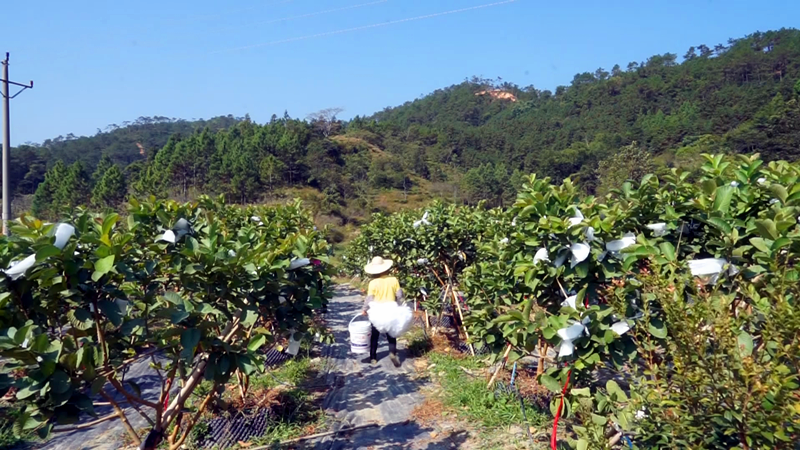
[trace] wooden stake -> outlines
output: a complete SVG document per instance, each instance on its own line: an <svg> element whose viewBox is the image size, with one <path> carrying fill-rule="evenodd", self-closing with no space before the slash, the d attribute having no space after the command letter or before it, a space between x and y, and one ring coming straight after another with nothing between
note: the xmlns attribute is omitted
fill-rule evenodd
<svg viewBox="0 0 800 450"><path fill-rule="evenodd" d="M439 315L437 324L433 329L432 336L435 336L437 330L440 323L441 323L441 319L443 314L443 310L442 310ZM448 292L450 288L450 287L449 283L446 287L444 294L444 299L448 298Z"/></svg>
<svg viewBox="0 0 800 450"><path fill-rule="evenodd" d="M488 390L493 385L499 373L500 369L504 366L506 362L512 347L510 343L509 343L503 356L502 361L498 366L495 371L488 383L487 388Z"/></svg>
<svg viewBox="0 0 800 450"><path fill-rule="evenodd" d="M462 310L459 303L457 295L454 290L451 290L452 295L458 311L460 319L462 323L462 327L467 340L469 341L469 337L464 321ZM474 348L472 343L468 344L472 355L474 358L475 354Z"/></svg>
<svg viewBox="0 0 800 450"><path fill-rule="evenodd" d="M430 269L440 283L443 288L445 285L445 284L439 276L437 272L431 267Z"/></svg>

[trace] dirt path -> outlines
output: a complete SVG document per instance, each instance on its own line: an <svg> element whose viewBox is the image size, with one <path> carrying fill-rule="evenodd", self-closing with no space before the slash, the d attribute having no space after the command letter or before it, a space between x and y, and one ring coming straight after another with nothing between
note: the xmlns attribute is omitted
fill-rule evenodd
<svg viewBox="0 0 800 450"><path fill-rule="evenodd" d="M412 420L411 413L425 399L420 391L424 384L414 378L413 359L408 359L402 339L398 343L398 352L402 365L396 369L388 358L388 348L385 337L381 337L378 353L379 363L374 367L364 361L368 355L355 355L350 353L348 323L361 309L364 297L357 291L345 285L336 287L334 300L329 306L329 312L326 316L327 324L335 334L336 342L327 348L328 368L328 382L334 386L323 407L336 418L333 430L375 423L375 427L328 437L309 446L318 450L351 449L434 449L457 448L467 436L446 439L433 443L431 436L432 429L421 426Z"/></svg>

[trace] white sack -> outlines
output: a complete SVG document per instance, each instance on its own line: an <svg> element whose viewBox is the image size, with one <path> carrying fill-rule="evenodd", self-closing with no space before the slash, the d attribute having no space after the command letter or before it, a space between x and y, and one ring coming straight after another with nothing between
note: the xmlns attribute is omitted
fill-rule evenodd
<svg viewBox="0 0 800 450"><path fill-rule="evenodd" d="M395 338L399 337L409 330L413 322L413 313L410 307L405 305L401 306L392 300L391 302L372 302L369 304L368 315L370 321L375 328L381 333L385 333Z"/></svg>

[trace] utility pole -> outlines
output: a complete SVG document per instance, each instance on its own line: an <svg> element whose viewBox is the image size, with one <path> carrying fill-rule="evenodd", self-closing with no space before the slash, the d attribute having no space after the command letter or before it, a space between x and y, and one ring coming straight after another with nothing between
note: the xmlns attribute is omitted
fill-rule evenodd
<svg viewBox="0 0 800 450"><path fill-rule="evenodd" d="M2 226L4 235L9 235L8 221L10 220L11 212L10 206L11 200L9 172L10 158L10 100L14 98L27 88L33 88L33 81L28 85L13 82L9 80L9 53L6 52L5 59L1 62L3 75L2 81L3 113L3 136L2 159ZM22 88L12 96L9 93L9 85L14 85Z"/></svg>

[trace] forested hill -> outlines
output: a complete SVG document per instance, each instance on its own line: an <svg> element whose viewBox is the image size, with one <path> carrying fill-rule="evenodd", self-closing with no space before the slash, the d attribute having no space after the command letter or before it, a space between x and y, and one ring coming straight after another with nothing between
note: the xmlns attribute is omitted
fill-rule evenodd
<svg viewBox="0 0 800 450"><path fill-rule="evenodd" d="M244 119L228 116L217 117L207 120L196 120L190 121L159 116L155 117L141 117L134 121L108 125L104 130L98 129L94 136L77 136L70 134L49 139L41 143L27 143L11 150L10 174L18 195L33 194L40 181L44 180L45 172L59 160L68 165L80 160L87 171L93 171L103 155L107 156L113 163L126 167L132 163L146 159L147 152L152 153L163 147L172 135L190 135L196 131L206 128L216 131L227 128Z"/></svg>
<svg viewBox="0 0 800 450"><path fill-rule="evenodd" d="M90 203L112 207L129 192L187 198L201 193L224 194L233 202L256 202L271 191L297 186L312 186L321 192L324 209L332 213L355 207L367 212L375 208L375 193L389 188L471 202L487 199L491 205L510 202L523 174L534 173L559 179L572 175L586 191L602 193L641 172L676 165L695 169L700 153L760 152L765 159L797 159L800 154L800 30L782 29L730 40L725 44L704 44L688 49L682 57L672 53L576 75L569 86L560 86L553 92L494 80L472 79L395 108L345 122L338 120L336 109L323 111L308 120L275 117L264 125L228 118L212 121L202 130L195 123L161 122L154 125L190 128L164 130L145 152L147 159L104 140L117 133L126 134L147 123L45 147L51 160L84 160L76 166L53 165L50 176L40 185L34 209L43 215L55 214L55 205ZM18 166L23 177L42 173L24 162ZM175 132L181 132L163 145L155 141ZM92 175L92 162L107 156Z"/></svg>
<svg viewBox="0 0 800 450"><path fill-rule="evenodd" d="M569 86L560 86L554 92L476 79L438 91L424 98L378 113L358 125L383 137L427 148L430 155L444 162L454 158L456 163L465 167L500 161L523 171L563 177L579 172L588 175L598 162L620 147L633 142L654 154L669 153L663 159L668 163L674 156L699 147L706 151L761 152L767 158L796 159L800 152L800 119L797 100L800 75L800 30L785 29L776 32L756 33L742 39L730 39L727 44L697 46L687 49L680 64L678 54L668 53L653 56L644 61L577 74ZM513 95L512 99L504 100L480 93L494 91Z"/></svg>

